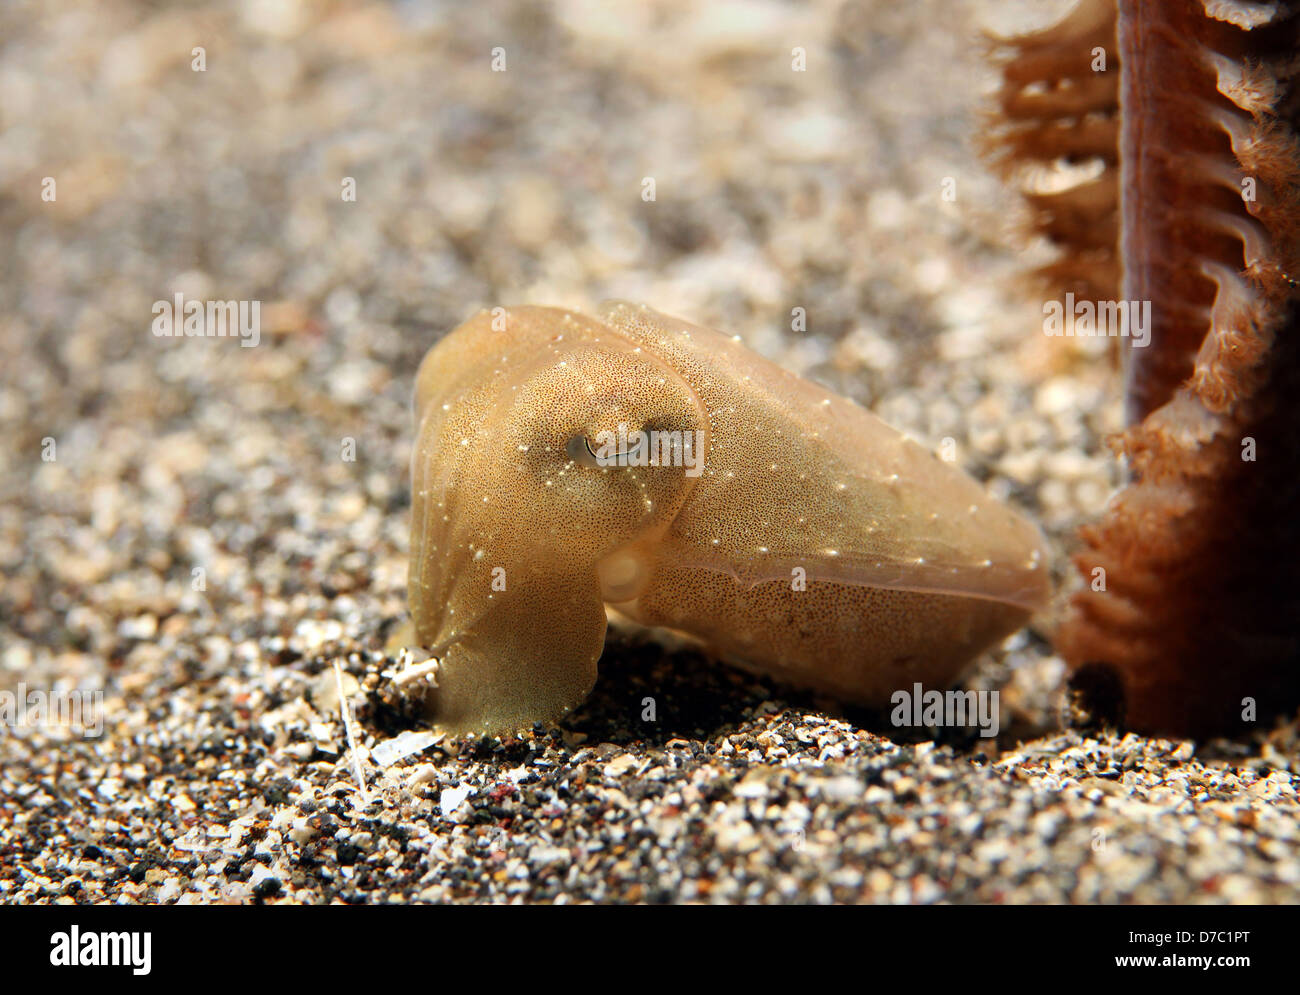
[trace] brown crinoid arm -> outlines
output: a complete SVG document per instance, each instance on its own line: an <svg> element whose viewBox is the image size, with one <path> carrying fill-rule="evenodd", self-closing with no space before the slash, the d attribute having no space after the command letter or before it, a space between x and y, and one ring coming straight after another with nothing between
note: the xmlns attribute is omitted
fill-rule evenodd
<svg viewBox="0 0 1300 995"><path fill-rule="evenodd" d="M1041 32L1009 38L990 38L991 56L1001 65L1003 81L982 133L983 153L1000 174L1020 190L1029 209L1029 235L1040 235L1063 250L1057 259L1031 274L1037 286L1053 297L1070 292L1082 300L1116 299L1120 283L1118 263L1119 174L1118 165L1119 78L1115 47L1116 14L1113 0L1083 0L1064 21Z"/></svg>
<svg viewBox="0 0 1300 995"><path fill-rule="evenodd" d="M1300 2L1247 3L1230 0L1123 0L1117 5L1121 111L1118 153L1120 188L1119 256L1124 300L1151 302L1152 336L1146 349L1125 340L1125 398L1130 426L1117 443L1132 476L1098 522L1084 529L1075 561L1085 581L1056 639L1083 689L1118 685L1129 727L1188 735L1245 730L1269 714L1293 709L1300 700L1300 582L1300 322L1295 279L1300 248L1300 85Z"/></svg>

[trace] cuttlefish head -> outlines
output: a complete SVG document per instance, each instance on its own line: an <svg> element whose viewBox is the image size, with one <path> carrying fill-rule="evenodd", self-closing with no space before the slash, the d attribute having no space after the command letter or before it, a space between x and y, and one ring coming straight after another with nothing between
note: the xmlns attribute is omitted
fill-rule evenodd
<svg viewBox="0 0 1300 995"><path fill-rule="evenodd" d="M688 496L708 448L708 419L699 399L683 379L660 361L591 319L548 308L497 309L481 313L447 335L428 353L418 373L415 402L417 438L412 460L412 541L409 595L417 642L440 660L429 704L434 725L451 733L504 733L556 718L582 701L594 683L606 627L604 603L634 597L647 572L644 551L666 530ZM651 436L685 440L680 451L643 449Z"/></svg>

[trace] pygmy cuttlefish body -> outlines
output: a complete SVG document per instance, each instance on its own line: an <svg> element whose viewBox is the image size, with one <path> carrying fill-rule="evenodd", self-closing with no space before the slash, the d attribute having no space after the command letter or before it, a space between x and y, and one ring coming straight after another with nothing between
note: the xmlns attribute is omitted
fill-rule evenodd
<svg viewBox="0 0 1300 995"><path fill-rule="evenodd" d="M437 656L436 687L428 692L432 719L447 732L503 733L557 718L583 700L595 682L607 624L606 606L642 625L672 629L695 638L711 656L855 703L880 707L899 688L951 686L974 656L1026 622L1049 597L1047 560L1040 533L1027 519L987 496L976 482L853 403L778 367L730 337L632 304L609 304L595 317L537 306L480 312L437 343L422 361L416 384L409 597L416 642Z"/></svg>

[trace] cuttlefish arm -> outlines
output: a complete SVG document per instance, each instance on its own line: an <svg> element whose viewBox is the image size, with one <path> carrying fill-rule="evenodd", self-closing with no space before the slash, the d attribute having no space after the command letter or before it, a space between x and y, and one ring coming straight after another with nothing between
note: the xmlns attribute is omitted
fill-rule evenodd
<svg viewBox="0 0 1300 995"><path fill-rule="evenodd" d="M794 376L716 332L630 305L613 304L597 319L541 307L481 313L448 335L426 357L417 378L410 597L416 640L441 658L430 710L436 723L451 732L503 732L558 717L583 699L593 684L604 637L606 603L640 622L687 631L726 659L852 700L875 703L906 679L949 685L974 654L1021 624L1047 597L1046 564L1036 528L987 497L977 484L852 403Z"/></svg>

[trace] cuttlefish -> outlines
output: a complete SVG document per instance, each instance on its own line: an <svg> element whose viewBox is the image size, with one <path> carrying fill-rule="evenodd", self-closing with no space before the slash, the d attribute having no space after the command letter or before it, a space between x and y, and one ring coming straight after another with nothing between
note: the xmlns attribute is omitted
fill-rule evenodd
<svg viewBox="0 0 1300 995"><path fill-rule="evenodd" d="M1024 517L989 497L974 480L857 405L783 369L728 336L642 307L615 302L594 317L546 307L497 308L476 315L441 339L424 358L416 381L409 595L415 643L432 653L437 672L427 700L434 725L453 733L504 733L556 719L583 701L593 686L610 616L691 637L709 656L853 703L880 707L900 688L950 686L976 655L1025 623L1049 596L1048 564L1040 532Z"/></svg>

